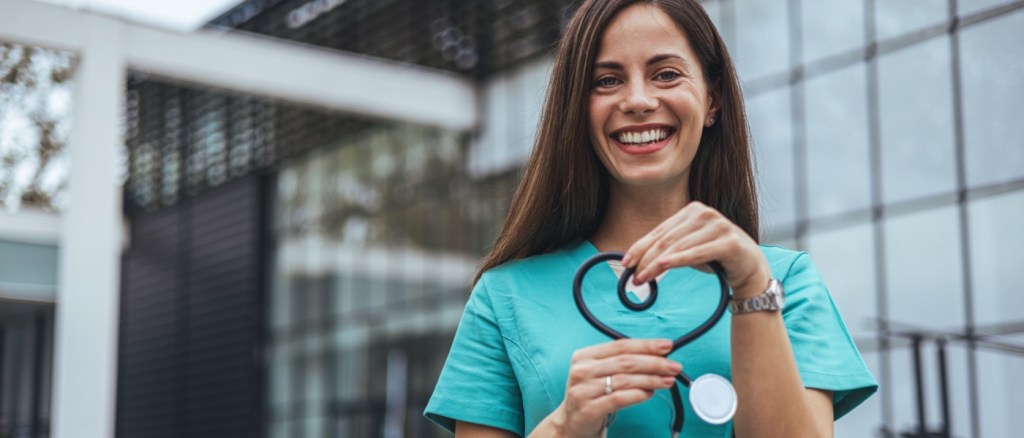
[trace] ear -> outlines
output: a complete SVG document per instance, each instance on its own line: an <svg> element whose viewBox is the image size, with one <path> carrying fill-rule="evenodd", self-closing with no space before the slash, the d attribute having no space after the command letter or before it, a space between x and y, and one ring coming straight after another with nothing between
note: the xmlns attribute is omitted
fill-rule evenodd
<svg viewBox="0 0 1024 438"><path fill-rule="evenodd" d="M716 82L708 87L707 105L708 106L704 122L705 126L708 127L713 126L718 119L722 99L718 83Z"/></svg>

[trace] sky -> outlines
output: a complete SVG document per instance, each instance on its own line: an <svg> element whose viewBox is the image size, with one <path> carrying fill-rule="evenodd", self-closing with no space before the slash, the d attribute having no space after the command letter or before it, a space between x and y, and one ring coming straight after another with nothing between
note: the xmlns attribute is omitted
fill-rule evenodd
<svg viewBox="0 0 1024 438"><path fill-rule="evenodd" d="M184 32L189 32L197 29L202 25L239 3L242 0L41 0L47 2L77 9L89 10L122 17L130 21L152 25Z"/></svg>

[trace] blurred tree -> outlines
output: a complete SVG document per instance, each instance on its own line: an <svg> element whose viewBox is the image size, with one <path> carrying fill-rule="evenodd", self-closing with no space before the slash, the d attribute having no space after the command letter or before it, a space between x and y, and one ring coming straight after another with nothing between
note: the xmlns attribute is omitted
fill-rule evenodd
<svg viewBox="0 0 1024 438"><path fill-rule="evenodd" d="M75 64L74 54L0 42L0 207L12 210L24 204L50 210L59 209L64 191L68 164L64 152L71 125L72 78Z"/></svg>

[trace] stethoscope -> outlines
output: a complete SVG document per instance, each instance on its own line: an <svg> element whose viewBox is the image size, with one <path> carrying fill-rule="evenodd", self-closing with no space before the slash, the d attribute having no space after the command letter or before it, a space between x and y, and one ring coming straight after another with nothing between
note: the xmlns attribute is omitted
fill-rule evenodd
<svg viewBox="0 0 1024 438"><path fill-rule="evenodd" d="M723 424L732 419L737 406L737 396L731 383L725 378L715 374L705 374L694 380L681 371L675 378L679 383L690 388L689 397L691 406L699 417L707 423L718 425ZM622 339L630 337L603 323L592 314L583 299L582 286L584 278L589 270L597 264L611 260L621 260L625 254L618 252L604 252L591 257L580 266L574 278L573 291L575 302L582 316L599 331L614 339ZM710 266L719 279L721 290L718 306L712 315L701 325L673 341L672 349L667 355L690 343L707 332L723 317L731 296L724 270L718 262L710 262ZM626 288L627 282L635 272L635 268L628 268L620 277L617 288L619 301L632 311L643 311L651 307L657 298L658 290L656 281L652 279L649 283L650 295L643 301L638 303L631 300L627 295ZM674 408L674 416L672 427L673 437L677 437L682 430L684 419L684 408L678 385L673 385L670 390Z"/></svg>

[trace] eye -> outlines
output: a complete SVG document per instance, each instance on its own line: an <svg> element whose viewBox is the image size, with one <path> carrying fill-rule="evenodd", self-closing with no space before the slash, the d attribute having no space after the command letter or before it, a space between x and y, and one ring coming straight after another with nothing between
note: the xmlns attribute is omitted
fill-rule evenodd
<svg viewBox="0 0 1024 438"><path fill-rule="evenodd" d="M619 84L620 80L612 76L604 76L594 81L594 87L599 88L609 88Z"/></svg>
<svg viewBox="0 0 1024 438"><path fill-rule="evenodd" d="M660 81L667 82L674 80L682 76L681 74L673 70L666 70L658 73L655 77L655 79Z"/></svg>

